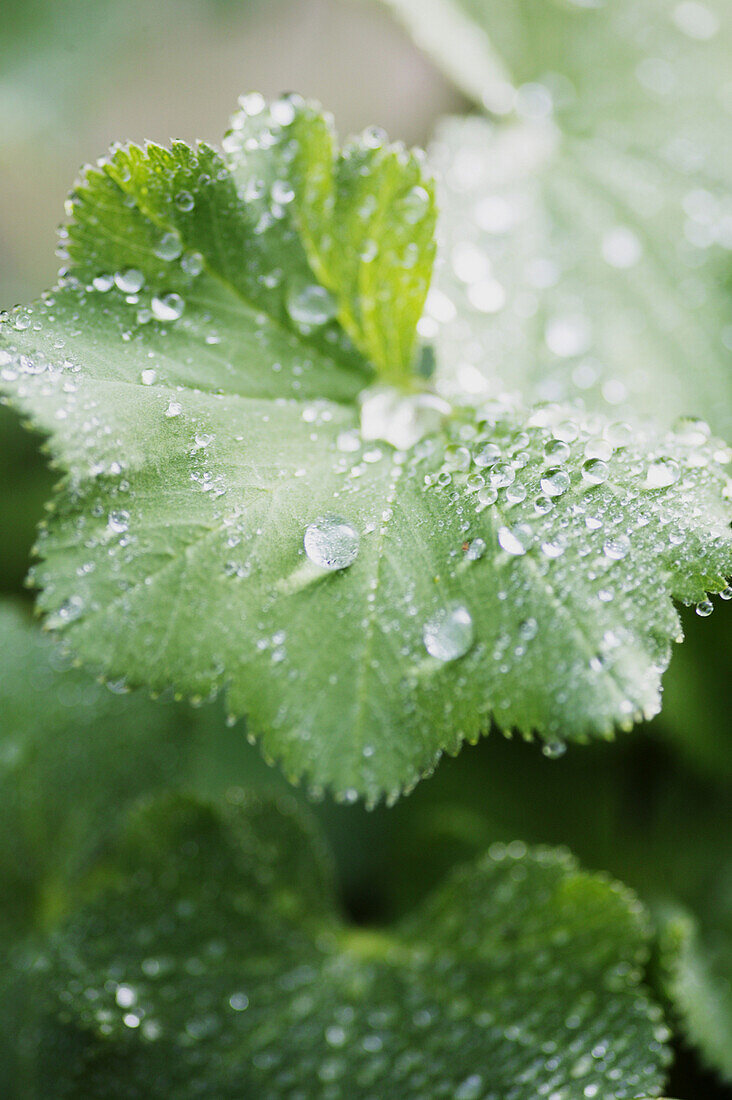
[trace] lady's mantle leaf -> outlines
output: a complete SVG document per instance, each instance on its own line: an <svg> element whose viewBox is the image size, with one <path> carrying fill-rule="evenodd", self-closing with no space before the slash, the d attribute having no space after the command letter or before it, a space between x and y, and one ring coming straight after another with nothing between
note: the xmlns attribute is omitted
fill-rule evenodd
<svg viewBox="0 0 732 1100"><path fill-rule="evenodd" d="M732 43L732 9L726 0L577 2L564 0L388 0L422 43L471 96L495 115L494 124L479 118L450 121L440 127L432 158L441 180L441 258L425 336L435 333L442 369L454 378L458 368L483 373L485 386L518 389L525 400L576 400L614 417L651 416L668 426L679 415L700 415L726 438L732 438L732 339L729 321L732 159L729 138L732 110L728 74Z"/></svg>
<svg viewBox="0 0 732 1100"><path fill-rule="evenodd" d="M625 889L600 876L587 875L563 852L499 846L452 878L409 919L386 932L346 928L335 913L326 865L288 811L254 803L221 813L194 802L166 799L141 812L96 875L89 902L54 939L44 958L49 1010L39 1062L52 1096L117 1097L154 1084L155 1095L284 1098L370 1097L387 1095L532 1100L539 1094L577 1100L660 1094L668 1033L638 981L647 953L647 927L641 906Z"/></svg>
<svg viewBox="0 0 732 1100"><path fill-rule="evenodd" d="M528 410L517 403L367 389L375 374L346 333L373 356L382 375L405 366L430 247L424 236L431 217L428 185L416 184L414 159L373 149L373 136L334 162L328 125L290 97L267 108L254 95L225 141L226 162L206 146L120 150L87 174L75 193L68 243L71 271L41 303L10 315L0 332L3 386L49 437L53 456L69 473L39 544L41 605L75 650L109 677L200 696L226 688L231 712L248 715L250 732L292 777L331 787L344 798L394 796L494 720L505 730L538 731L549 741L604 735L658 709L660 676L680 627L669 597L698 602L722 588L732 567L722 448L701 424L685 424L676 435L635 431L558 406ZM382 272L374 311L360 292L370 262ZM417 262L401 247L416 210ZM362 199L369 192L377 199L364 232ZM394 200L398 167L408 199Z"/></svg>

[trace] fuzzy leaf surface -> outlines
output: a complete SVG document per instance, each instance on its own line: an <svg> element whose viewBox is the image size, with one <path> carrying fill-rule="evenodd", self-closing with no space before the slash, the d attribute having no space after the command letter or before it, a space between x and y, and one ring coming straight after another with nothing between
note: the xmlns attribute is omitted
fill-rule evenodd
<svg viewBox="0 0 732 1100"><path fill-rule="evenodd" d="M359 400L372 394L375 372L346 332L345 308L312 273L328 250L297 212L319 208L307 190L334 162L321 148L329 127L290 98L265 107L260 97L249 97L224 143L225 160L207 146L117 150L76 188L68 237L70 272L44 301L10 315L0 331L3 387L48 439L54 461L68 473L39 543L41 606L77 653L108 678L199 696L226 689L230 711L248 716L249 731L292 780L303 777L348 799L394 797L490 723L551 739L603 736L659 709L660 677L680 628L670 597L695 602L724 587L731 566L725 449L695 423L676 433L626 428L560 405L539 408L462 393L422 431L402 450L362 430ZM306 533L335 523L350 532L352 556L322 568L305 552ZM392 254L394 317L406 334L423 276ZM414 198L414 159L402 163L409 202L396 219L431 218L428 186ZM358 188L372 170L379 195L383 168L370 136ZM313 125L318 150L306 154L291 130ZM419 394L403 397L418 427L425 412ZM342 244L363 241L346 216L340 227ZM404 292L405 269L416 279L412 296Z"/></svg>
<svg viewBox="0 0 732 1100"><path fill-rule="evenodd" d="M426 1095L523 1100L553 1088L569 1100L585 1100L588 1088L608 1100L661 1093L667 1032L638 980L647 952L647 926L642 908L624 888L602 877L583 873L566 853L517 845L497 848L447 881L414 915L386 932L347 928L335 911L328 868L317 843L290 813L273 805L251 803L223 811L182 799L165 799L138 813L98 874L101 885L46 951L50 1019L40 1048L45 1082L57 1097L73 1096L82 1084L87 1097L128 1096L134 1085L181 1098L208 1093L223 1097L305 1098L369 1097L395 1091L406 1098Z"/></svg>

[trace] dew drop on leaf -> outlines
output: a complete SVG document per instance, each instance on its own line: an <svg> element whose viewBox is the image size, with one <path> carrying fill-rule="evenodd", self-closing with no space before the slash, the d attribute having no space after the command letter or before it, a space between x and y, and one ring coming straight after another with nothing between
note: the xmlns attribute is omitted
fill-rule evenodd
<svg viewBox="0 0 732 1100"><path fill-rule="evenodd" d="M599 458L590 458L582 465L582 476L584 481L590 485L596 485L604 483L607 479L609 474L609 468L607 463Z"/></svg>
<svg viewBox="0 0 732 1100"><path fill-rule="evenodd" d="M298 327L306 329L321 327L336 316L337 306L335 300L328 290L314 283L296 283L290 288L287 298L287 310L291 318Z"/></svg>
<svg viewBox="0 0 732 1100"><path fill-rule="evenodd" d="M177 259L181 254L183 247L180 237L176 232L168 232L163 235L154 250L157 257L167 262Z"/></svg>
<svg viewBox="0 0 732 1100"><path fill-rule="evenodd" d="M304 537L304 549L309 560L322 569L333 571L347 568L356 560L359 551L360 537L353 525L338 515L328 515L309 525L306 529Z"/></svg>
<svg viewBox="0 0 732 1100"><path fill-rule="evenodd" d="M497 536L499 544L504 551L514 556L520 556L526 554L526 546L521 536L523 532L517 529L512 529L504 526L499 528Z"/></svg>
<svg viewBox="0 0 732 1100"><path fill-rule="evenodd" d="M137 269L130 268L115 274L114 281L119 290L126 294L134 294L140 291L144 284L144 275Z"/></svg>
<svg viewBox="0 0 732 1100"><path fill-rule="evenodd" d="M648 468L647 475L644 484L645 489L652 490L666 488L676 483L680 477L680 468L677 462L669 458L663 458L651 463Z"/></svg>
<svg viewBox="0 0 732 1100"><path fill-rule="evenodd" d="M176 320L181 317L184 310L184 302L180 295L173 293L169 293L158 297L157 295L152 298L151 307L153 315L158 321L168 322Z"/></svg>
<svg viewBox="0 0 732 1100"><path fill-rule="evenodd" d="M423 634L424 645L429 655L443 662L449 662L464 656L473 645L474 636L472 616L464 605L455 605L440 610L428 620L424 627Z"/></svg>
<svg viewBox="0 0 732 1100"><path fill-rule="evenodd" d="M699 602L696 606L696 614L702 617L707 617L711 615L714 609L714 606L711 600L706 599Z"/></svg>
<svg viewBox="0 0 732 1100"><path fill-rule="evenodd" d="M195 204L193 196L189 191L180 191L175 197L175 204L178 210L182 212L188 212L192 210Z"/></svg>
<svg viewBox="0 0 732 1100"><path fill-rule="evenodd" d="M570 486L570 478L568 474L560 468L555 467L546 471L540 482L541 487L543 491L547 496L552 497L560 496L568 490Z"/></svg>
<svg viewBox="0 0 732 1100"><path fill-rule="evenodd" d="M625 557L628 553L630 549L630 541L628 537L624 535L619 536L605 540L603 551L606 557L615 560L619 560Z"/></svg>
<svg viewBox="0 0 732 1100"><path fill-rule="evenodd" d="M475 538L469 545L465 553L466 559L472 561L478 560L483 557L487 549L486 542L481 538Z"/></svg>
<svg viewBox="0 0 732 1100"><path fill-rule="evenodd" d="M557 759L566 753L566 744L561 741L546 742L542 748L542 752L544 756L550 759Z"/></svg>

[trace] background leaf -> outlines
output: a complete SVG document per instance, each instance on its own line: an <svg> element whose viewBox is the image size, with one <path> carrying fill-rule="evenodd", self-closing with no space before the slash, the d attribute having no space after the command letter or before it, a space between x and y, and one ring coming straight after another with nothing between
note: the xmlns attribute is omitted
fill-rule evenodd
<svg viewBox="0 0 732 1100"><path fill-rule="evenodd" d="M701 911L701 917L679 907L668 905L660 910L657 917L660 928L659 963L662 984L677 1014L685 1039L699 1049L705 1062L728 1083L732 1083L732 923L732 873L728 864L721 869Z"/></svg>
<svg viewBox="0 0 732 1100"><path fill-rule="evenodd" d="M82 1081L88 1096L121 1096L116 1069L125 1055L127 1095L131 1079L154 1083L158 1094L239 1096L250 1087L262 1096L336 1097L347 1077L351 1093L369 1097L387 1081L405 1097L430 1095L534 1097L538 1088L560 1090L571 1100L602 1093L607 1099L659 1093L667 1032L637 981L647 951L644 915L632 895L601 877L583 874L566 854L514 845L496 850L452 878L417 913L387 933L347 929L329 907L321 855L311 854L295 820L274 807L252 805L222 812L188 801L166 799L139 813L97 873L98 889L47 952L50 992L67 1024L45 1031L44 1066L54 1065L53 1096L71 1096Z"/></svg>
<svg viewBox="0 0 732 1100"><path fill-rule="evenodd" d="M519 389L524 399L577 400L617 418L652 416L669 425L678 416L699 415L728 438L732 429L728 292L731 158L726 138L732 105L724 89L732 38L730 11L725 3L644 3L582 4L528 0L431 0L430 10L409 0L392 0L391 6L406 19L415 36L457 82L500 120L496 126L480 118L449 122L439 128L432 159L442 179L442 260L425 332L435 333L445 371L454 378L457 365L479 385Z"/></svg>

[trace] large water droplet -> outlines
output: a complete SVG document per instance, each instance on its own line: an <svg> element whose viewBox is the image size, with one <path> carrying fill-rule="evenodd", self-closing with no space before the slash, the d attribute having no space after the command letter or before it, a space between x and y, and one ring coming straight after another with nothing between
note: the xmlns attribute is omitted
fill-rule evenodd
<svg viewBox="0 0 732 1100"><path fill-rule="evenodd" d="M335 515L329 515L307 526L304 537L304 547L308 559L321 568L332 571L348 568L356 559L359 551L360 537L357 531L347 520Z"/></svg>
<svg viewBox="0 0 732 1100"><path fill-rule="evenodd" d="M465 655L473 645L474 635L472 617L465 606L457 604L440 610L428 620L423 629L423 642L428 653L433 657L443 662L453 661Z"/></svg>
<svg viewBox="0 0 732 1100"><path fill-rule="evenodd" d="M513 529L503 526L498 529L497 535L499 544L505 552L514 556L520 556L526 553L527 546L523 531L520 526Z"/></svg>

